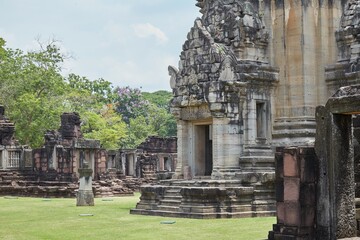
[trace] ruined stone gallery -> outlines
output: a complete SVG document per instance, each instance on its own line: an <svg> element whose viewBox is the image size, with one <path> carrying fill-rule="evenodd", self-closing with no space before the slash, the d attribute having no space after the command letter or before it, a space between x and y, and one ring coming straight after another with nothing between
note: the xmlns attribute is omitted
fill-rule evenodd
<svg viewBox="0 0 360 240"><path fill-rule="evenodd" d="M45 143L43 147L38 149L31 149L18 143L14 136L14 124L5 115L4 107L0 105L0 195L30 196L39 197L80 197L79 205L93 205L93 194L97 197L104 197L133 195L134 191L138 191L141 184L155 181L159 178L168 179L173 175L176 158L176 138L150 137L136 149L128 149L108 150L101 148L98 140L87 139L83 138L80 125L81 121L79 114L75 113L63 113L61 117L61 125L59 130L48 131L44 136ZM91 196L92 200L87 201L87 196Z"/></svg>

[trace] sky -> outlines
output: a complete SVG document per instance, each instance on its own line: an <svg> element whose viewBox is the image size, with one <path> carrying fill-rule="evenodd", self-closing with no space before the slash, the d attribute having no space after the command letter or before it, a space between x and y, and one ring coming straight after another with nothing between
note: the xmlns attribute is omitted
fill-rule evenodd
<svg viewBox="0 0 360 240"><path fill-rule="evenodd" d="M168 65L178 66L179 56L188 33L193 25L196 18L201 16L199 9L195 6L196 0L0 0L0 35L6 42L6 47L13 48L18 48L25 51L39 49L38 42L45 43L56 39L63 53L70 56L63 65L63 74L74 73L92 80L103 78L108 81L112 82L113 86L140 88L144 91L151 92L159 90L171 90L169 83Z"/></svg>

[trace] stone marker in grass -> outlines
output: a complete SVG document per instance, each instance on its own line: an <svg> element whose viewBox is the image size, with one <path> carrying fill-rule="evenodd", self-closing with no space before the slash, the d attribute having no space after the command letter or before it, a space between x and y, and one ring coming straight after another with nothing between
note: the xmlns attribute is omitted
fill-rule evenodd
<svg viewBox="0 0 360 240"><path fill-rule="evenodd" d="M77 206L94 206L94 196L92 188L92 174L93 170L89 168L82 168L78 170L80 175L80 181L79 190L77 194Z"/></svg>

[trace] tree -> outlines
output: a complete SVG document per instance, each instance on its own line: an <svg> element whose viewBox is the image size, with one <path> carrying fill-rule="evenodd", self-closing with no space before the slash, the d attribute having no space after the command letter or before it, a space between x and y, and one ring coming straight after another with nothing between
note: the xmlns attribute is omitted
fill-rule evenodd
<svg viewBox="0 0 360 240"><path fill-rule="evenodd" d="M154 105L155 104L150 104L149 109L149 123L152 127L154 132L159 136L163 137L176 136L177 132L176 120L175 119L172 114L170 114L168 110L164 108L160 108Z"/></svg>
<svg viewBox="0 0 360 240"><path fill-rule="evenodd" d="M168 111L169 107L169 103L172 97L173 96L171 92L163 90L161 90L151 93L147 92L143 92L142 94L144 98L145 99L151 103L155 104L157 107L167 109Z"/></svg>
<svg viewBox="0 0 360 240"><path fill-rule="evenodd" d="M63 63L64 57L54 42L51 42L44 47L40 44L40 49L36 51L30 51L26 53L18 49L6 49L0 65L0 102L3 103L11 120L15 122L16 132L17 139L23 144L27 144L33 147L37 147L41 146L44 132L48 129L53 129L59 127L60 115L63 110L63 106L61 100L66 88L66 85L61 74L61 64Z"/></svg>
<svg viewBox="0 0 360 240"><path fill-rule="evenodd" d="M67 81L68 81L71 88L80 92L85 92L90 93L90 94L95 96L97 101L100 103L105 104L112 103L114 100L115 96L113 91L113 87L111 83L112 82L107 81L102 78L95 80L92 81L87 78L83 76L82 77L78 75L72 73L68 75Z"/></svg>
<svg viewBox="0 0 360 240"><path fill-rule="evenodd" d="M143 92L144 98L150 102L150 116L149 118L153 127L157 134L157 135L165 137L168 136L176 136L177 132L176 120L170 112L170 108L169 104L172 97L173 96L171 92L161 90L153 93Z"/></svg>
<svg viewBox="0 0 360 240"><path fill-rule="evenodd" d="M108 149L118 149L128 136L127 126L123 120L122 122L121 116L117 115L111 106L107 106L105 105L100 113L90 112L84 113L82 117L83 127L82 125L82 130L84 137L92 139L96 139L100 140L102 147Z"/></svg>
<svg viewBox="0 0 360 240"><path fill-rule="evenodd" d="M121 143L121 147L124 148L135 148L139 145L144 141L145 141L147 137L152 135L156 135L151 125L147 123L147 119L143 116L138 116L138 117L130 119L129 121L128 128L128 134L126 139Z"/></svg>
<svg viewBox="0 0 360 240"><path fill-rule="evenodd" d="M130 119L134 119L140 116L142 116L146 118L148 113L148 107L149 103L143 97L140 89L134 88L134 89L127 86L128 87L119 87L115 89L115 93L117 94L115 100L115 107L117 112L122 116L124 121L128 124L130 123Z"/></svg>
<svg viewBox="0 0 360 240"><path fill-rule="evenodd" d="M61 73L63 63L66 56L61 53L60 49L54 41L44 45L39 43L39 49L35 51L24 52L18 49L5 48L5 41L0 37L0 103L4 105L7 110L7 114L16 125L15 134L20 143L29 145L34 148L42 146L45 130L56 129L60 126L60 117L62 113L75 111L79 113L84 123L82 128L85 137L99 139L103 147L110 148L126 147L131 148L135 147L146 139L149 135L172 136L176 134L176 127L175 120L169 112L169 101L172 96L170 92L162 91L142 94L141 90L128 87L119 87L114 90L110 82L101 78L92 81L85 77L71 73L65 78Z"/></svg>
<svg viewBox="0 0 360 240"><path fill-rule="evenodd" d="M0 37L0 63L1 63L3 58L6 56L6 52L5 47L4 49L6 43L4 39Z"/></svg>

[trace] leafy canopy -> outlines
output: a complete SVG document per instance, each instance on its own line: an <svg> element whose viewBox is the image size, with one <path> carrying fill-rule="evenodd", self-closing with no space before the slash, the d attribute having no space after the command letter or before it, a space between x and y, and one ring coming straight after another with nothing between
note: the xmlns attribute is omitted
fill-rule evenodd
<svg viewBox="0 0 360 240"><path fill-rule="evenodd" d="M67 76L62 76L62 67L66 57L58 46L57 42L53 41L46 44L39 43L39 49L26 52L19 49L6 48L4 39L0 38L0 103L6 107L6 114L15 124L16 137L21 144L29 145L34 148L42 147L45 130L58 129L60 124L60 115L64 112L78 112L83 122L82 129L83 135L87 138L99 139L103 147L109 149L114 149L122 147L133 148L137 146L150 135L169 136L176 136L176 121L169 112L169 102L172 96L170 92L160 91L153 93L142 93L140 89L127 87L118 87L114 88L110 82L103 79L91 80L86 77L72 73Z"/></svg>

